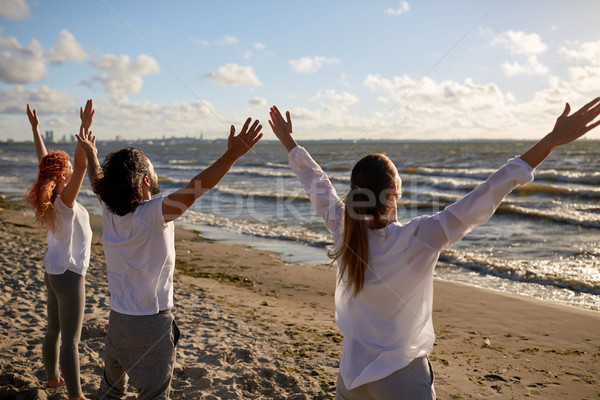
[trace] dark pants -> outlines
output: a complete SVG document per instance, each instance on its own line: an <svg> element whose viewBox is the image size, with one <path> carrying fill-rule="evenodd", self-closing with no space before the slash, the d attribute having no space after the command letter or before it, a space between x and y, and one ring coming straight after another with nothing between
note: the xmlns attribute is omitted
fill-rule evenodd
<svg viewBox="0 0 600 400"><path fill-rule="evenodd" d="M122 314L114 311L110 312L104 356L105 362L104 374L98 394L98 400L117 399L125 399L125 387L128 381L138 392L138 399L168 399L176 353L175 347L179 336L179 332L170 309L157 314L145 316L134 316Z"/></svg>

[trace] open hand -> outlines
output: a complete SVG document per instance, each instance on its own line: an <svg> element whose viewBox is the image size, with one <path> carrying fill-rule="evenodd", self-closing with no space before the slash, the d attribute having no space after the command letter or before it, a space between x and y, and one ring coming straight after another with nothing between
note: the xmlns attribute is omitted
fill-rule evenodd
<svg viewBox="0 0 600 400"><path fill-rule="evenodd" d="M233 155L236 159L240 157L250 150L263 136L260 132L263 126L259 124L259 120L256 120L250 127L251 118L248 118L243 126L242 131L237 135L235 135L235 126L231 125L230 134L228 138L228 152Z"/></svg>
<svg viewBox="0 0 600 400"><path fill-rule="evenodd" d="M38 127L39 125L39 121L36 110L34 108L33 110L31 109L29 104L27 104L27 115L31 125L34 129Z"/></svg>
<svg viewBox="0 0 600 400"><path fill-rule="evenodd" d="M96 137L94 136L92 131L85 130L85 131L79 133L79 134L75 135L78 141L78 146L82 147L86 154L90 155L90 154L94 155L97 154L97 149L95 145Z"/></svg>
<svg viewBox="0 0 600 400"><path fill-rule="evenodd" d="M90 127L92 123L93 117L95 111L93 108L93 103L92 99L88 99L85 106L85 109L81 107L80 108L81 127L84 128L85 131L89 130Z"/></svg>
<svg viewBox="0 0 600 400"><path fill-rule="evenodd" d="M269 123L273 131L276 136L286 148L289 151L295 147L296 143L292 136L293 131L291 117L289 111L286 111L286 119L284 119L281 113L276 106L272 106L270 110L270 118Z"/></svg>
<svg viewBox="0 0 600 400"><path fill-rule="evenodd" d="M589 131L600 125L600 121L590 124L593 121L600 115L600 98L599 96L569 116L570 108L569 102L567 103L563 112L558 118L553 130L549 135L552 139L554 145L559 146L573 141L582 136Z"/></svg>

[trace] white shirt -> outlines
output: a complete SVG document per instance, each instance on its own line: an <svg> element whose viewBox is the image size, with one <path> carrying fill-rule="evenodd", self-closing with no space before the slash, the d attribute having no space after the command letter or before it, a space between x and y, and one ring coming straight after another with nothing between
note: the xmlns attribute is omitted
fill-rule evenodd
<svg viewBox="0 0 600 400"><path fill-rule="evenodd" d="M155 199L140 203L134 211L122 216L112 213L103 201L103 246L107 264L108 286L111 295L110 302L111 309L120 313L130 315L151 315L173 307L173 278L175 261L174 230L173 222L165 223L162 211L163 196Z"/></svg>
<svg viewBox="0 0 600 400"><path fill-rule="evenodd" d="M49 229L47 236L48 249L44 259L45 269L48 274L55 275L59 275L64 273L68 270L84 276L89 266L92 235L89 219L89 215L86 209L76 201L71 209L63 203L59 195L54 202L55 231Z"/></svg>
<svg viewBox="0 0 600 400"><path fill-rule="evenodd" d="M344 337L340 370L345 386L350 389L381 379L406 366L414 359L429 354L432 349L435 337L432 321L433 289L433 270L437 262L441 249L448 248L475 227L488 220L506 195L519 185L530 182L533 178L533 169L520 158L513 158L504 166L462 199L433 216L419 217L405 224L395 222L385 228L368 231L369 253L369 265L366 272L363 290L355 297L347 291L344 280L338 281L335 293L336 321ZM295 147L289 154L289 164L302 183L318 214L324 218L327 229L332 233L336 249L343 243L344 204L338 197L326 174L302 147Z"/></svg>

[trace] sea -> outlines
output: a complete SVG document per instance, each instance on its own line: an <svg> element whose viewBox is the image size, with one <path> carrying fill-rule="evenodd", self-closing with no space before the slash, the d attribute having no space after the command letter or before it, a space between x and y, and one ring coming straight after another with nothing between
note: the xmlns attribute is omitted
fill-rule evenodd
<svg viewBox="0 0 600 400"><path fill-rule="evenodd" d="M600 141L583 139L557 149L536 171L534 182L514 190L500 206L493 217L442 254L435 272L437 278L507 293L511 293L600 312ZM299 182L288 166L287 153L279 142L263 140L238 161L218 186L204 195L177 223L184 228L201 232L206 237L221 241L241 244L276 252L286 261L299 264L325 264L330 262L327 253L333 243L331 237L314 211ZM327 173L341 197L348 191L350 171L356 161L366 154L377 151L387 154L397 166L403 182L403 194L398 203L398 218L401 223L419 216L434 214L464 196L512 157L525 151L534 143L529 141L455 141L423 142L341 141L307 141L302 143ZM194 176L220 157L226 149L226 141L181 138L130 142L97 142L100 161L109 152L128 146L140 148L155 165L163 195L182 187ZM32 142L0 142L0 196L9 201L22 201L24 193L37 177L37 161ZM78 199L91 213L100 214L99 204L86 179ZM75 143L47 143L48 148L65 150L73 155Z"/></svg>

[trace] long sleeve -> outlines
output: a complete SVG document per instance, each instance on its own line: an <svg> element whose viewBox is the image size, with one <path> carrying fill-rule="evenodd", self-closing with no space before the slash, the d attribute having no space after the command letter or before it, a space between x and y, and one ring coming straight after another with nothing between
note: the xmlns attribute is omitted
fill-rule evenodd
<svg viewBox="0 0 600 400"><path fill-rule="evenodd" d="M340 232L342 227L342 221L344 208L344 204L339 198L327 175L303 147L297 146L288 153L289 165L301 182L307 195L314 206L318 215L322 217L328 230L332 233Z"/></svg>
<svg viewBox="0 0 600 400"><path fill-rule="evenodd" d="M533 178L533 169L525 162L516 156L504 166L489 177L486 181L479 185L471 192L460 200L433 216L422 221L417 237L422 241L433 247L442 248L447 248L464 237L471 230L487 221L494 213L502 201L515 187L531 182Z"/></svg>

